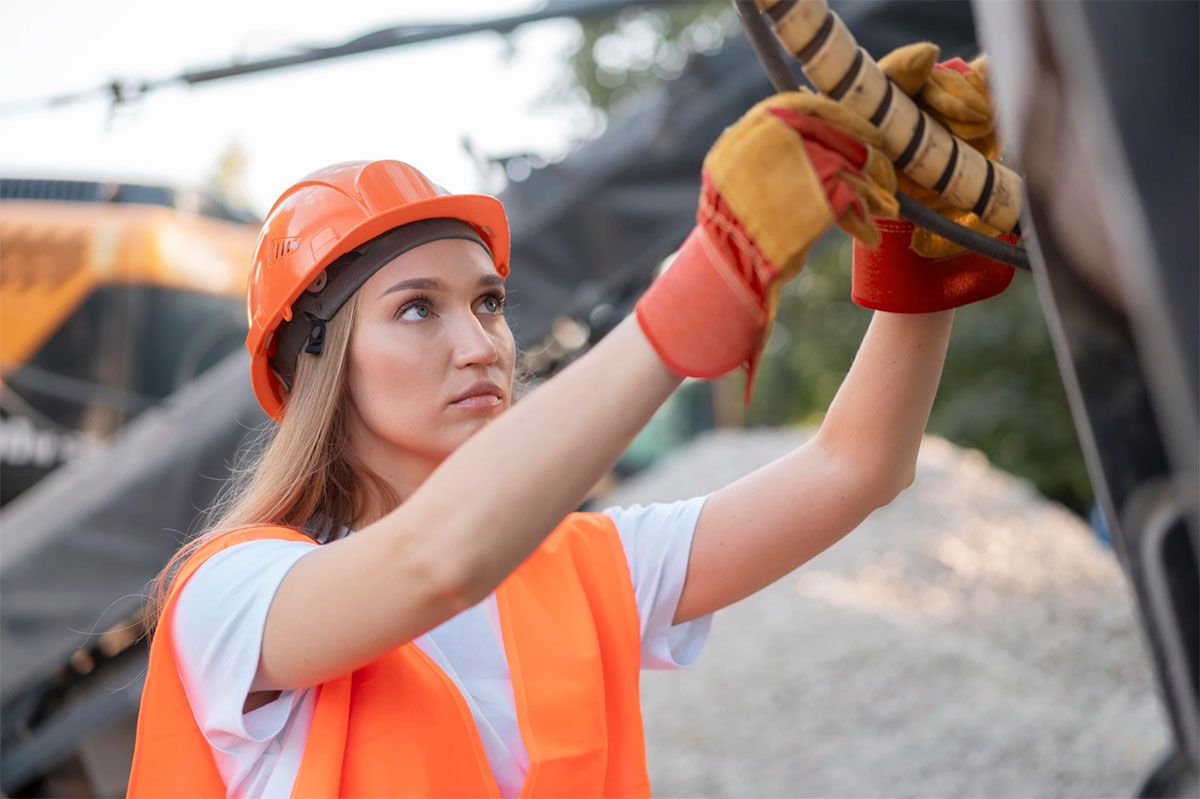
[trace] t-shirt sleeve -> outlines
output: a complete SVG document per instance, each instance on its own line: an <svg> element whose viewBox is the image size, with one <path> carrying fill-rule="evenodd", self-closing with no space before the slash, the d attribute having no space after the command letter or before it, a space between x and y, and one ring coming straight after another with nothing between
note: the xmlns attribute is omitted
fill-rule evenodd
<svg viewBox="0 0 1200 799"><path fill-rule="evenodd" d="M602 511L614 520L629 564L640 621L642 638L641 663L643 669L675 669L690 666L699 658L711 626L712 613L676 626L672 624L684 585L693 537L699 516L708 495L681 501L607 508Z"/></svg>
<svg viewBox="0 0 1200 799"><path fill-rule="evenodd" d="M307 689L281 691L277 699L248 713L242 713L247 694L260 688L255 685L265 622L273 598L285 575L300 558L318 548L311 543L277 540L259 540L239 544L218 552L199 567L181 590L175 604L171 631L180 675L195 718L210 745L247 763L255 759L264 745L279 734Z"/></svg>

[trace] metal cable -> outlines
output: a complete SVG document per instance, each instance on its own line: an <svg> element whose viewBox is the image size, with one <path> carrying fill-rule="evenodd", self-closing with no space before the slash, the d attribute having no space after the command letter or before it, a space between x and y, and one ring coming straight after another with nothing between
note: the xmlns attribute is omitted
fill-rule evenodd
<svg viewBox="0 0 1200 799"><path fill-rule="evenodd" d="M1031 265L1025 250L958 224L902 193L896 192L902 216L952 242L992 259L1014 267L1029 270ZM798 90L799 86L780 51L778 40L767 25L753 0L734 0L734 4L752 47L775 89L781 92Z"/></svg>

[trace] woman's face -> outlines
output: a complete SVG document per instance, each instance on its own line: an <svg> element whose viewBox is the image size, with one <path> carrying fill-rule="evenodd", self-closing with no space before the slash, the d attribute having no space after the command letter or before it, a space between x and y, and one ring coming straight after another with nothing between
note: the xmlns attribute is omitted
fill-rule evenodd
<svg viewBox="0 0 1200 799"><path fill-rule="evenodd" d="M365 447L391 456L406 455L439 462L482 426L510 405L516 344L504 315L504 288L488 253L476 243L455 238L428 243L401 255L379 270L359 289L358 310L350 342L349 383L352 399L366 436ZM455 402L481 381L493 383L500 397L486 396Z"/></svg>

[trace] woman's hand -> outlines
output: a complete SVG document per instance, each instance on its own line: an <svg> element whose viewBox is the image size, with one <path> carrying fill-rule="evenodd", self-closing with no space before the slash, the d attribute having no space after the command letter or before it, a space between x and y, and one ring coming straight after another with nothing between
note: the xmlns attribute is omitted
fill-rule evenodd
<svg viewBox="0 0 1200 799"><path fill-rule="evenodd" d="M881 133L862 118L829 99L806 92L788 92L761 101L722 134L705 159L697 224L670 266L637 303L637 318L646 336L669 369L677 375L706 378L719 376L742 364L748 368L746 402L750 399L757 362L775 316L780 288L803 268L812 243L835 224L872 247L880 241L872 216L895 217L897 210L893 167L879 149Z"/></svg>
<svg viewBox="0 0 1200 799"><path fill-rule="evenodd" d="M862 235L855 242L854 300L860 304L907 314L877 313L854 362L817 434L797 450L714 493L705 504L695 531L686 578L674 621L678 624L715 611L752 594L789 573L854 529L869 513L889 502L913 480L917 455L940 375L953 317L953 313L913 313L946 309L994 294L1012 279L1012 268L960 251L932 251L936 258L916 253L912 223L877 219L883 243L872 251ZM959 63L935 69L937 50L933 45L913 45L880 61L886 72L924 108L987 155L994 155L996 145L981 70ZM900 176L901 189L949 213L940 197Z"/></svg>
<svg viewBox="0 0 1200 799"><path fill-rule="evenodd" d="M855 242L852 295L855 302L865 307L901 313L923 313L945 310L985 299L1002 292L1013 279L1013 268L974 253L906 220L880 222L882 241L877 245ZM902 91L911 96L920 108L990 160L997 157L1000 147L996 136L993 106L987 88L987 57L982 56L969 64L958 58L937 64L938 46L925 42L899 47L878 61L882 70ZM1001 233L983 222L977 214L950 206L937 192L920 186L903 175L897 174L897 189L962 226L994 237Z"/></svg>
<svg viewBox="0 0 1200 799"><path fill-rule="evenodd" d="M931 43L923 42L900 47L880 59L879 64L882 70L894 83L911 96L920 108L962 140L989 159L997 159L1000 149L996 134L994 108L987 88L988 60L984 55L968 63L957 57L937 64L939 48ZM919 186L900 172L897 176L897 189L960 224L991 236L998 236L999 232L984 223L977 214L951 207L936 191ZM963 247L943 238L924 228L915 227L912 243L913 250L926 257L943 257L965 251Z"/></svg>

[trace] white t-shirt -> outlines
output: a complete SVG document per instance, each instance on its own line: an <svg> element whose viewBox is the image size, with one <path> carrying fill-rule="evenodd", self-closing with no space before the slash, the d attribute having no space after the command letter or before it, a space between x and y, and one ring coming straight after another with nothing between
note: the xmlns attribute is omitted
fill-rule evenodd
<svg viewBox="0 0 1200 799"><path fill-rule="evenodd" d="M316 687L283 691L275 701L243 714L246 695L260 688L255 682L266 615L275 593L288 570L317 545L297 541L261 540L235 545L210 557L179 592L171 630L181 678L195 717L211 748L230 797L289 797L301 761L316 700ZM697 660L711 626L711 614L681 625L672 624L684 583L693 534L707 495L684 501L604 509L615 522L630 568L642 634L641 667L645 669L671 669L689 666ZM518 796L530 763L517 722L510 676L501 638L494 595L414 640L454 682L471 710L493 774L504 798Z"/></svg>

